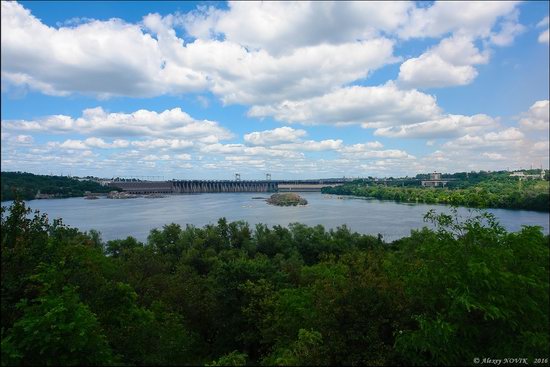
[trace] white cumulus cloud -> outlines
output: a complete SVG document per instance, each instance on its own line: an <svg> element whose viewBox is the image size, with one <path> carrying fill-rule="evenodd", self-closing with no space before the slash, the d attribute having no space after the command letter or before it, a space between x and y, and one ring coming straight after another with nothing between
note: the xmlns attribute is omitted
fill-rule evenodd
<svg viewBox="0 0 550 367"><path fill-rule="evenodd" d="M323 151L336 150L340 149L343 145L343 140L339 139L329 139L325 140L317 141L310 140L293 143L275 145L270 148L280 150L308 151Z"/></svg>
<svg viewBox="0 0 550 367"><path fill-rule="evenodd" d="M64 115L54 115L35 120L8 120L2 121L2 128L9 130L22 131L60 133L97 134L104 136L121 137L141 136L146 137L176 137L194 139L207 138L211 140L213 135L220 140L231 138L233 134L216 122L205 120L195 120L179 108L159 112L146 110L139 110L132 113L110 113L99 107L84 110L81 117L75 118ZM95 140L96 145L101 145L101 141Z"/></svg>
<svg viewBox="0 0 550 367"><path fill-rule="evenodd" d="M164 55L157 40L142 31L139 25L126 23L118 18L105 21L92 21L72 27L53 28L44 24L21 5L16 2L1 2L2 54L2 78L13 83L26 85L47 94L64 95L75 92L104 96L116 95L137 96L149 96L173 92L182 93L197 90L206 87L206 76Z"/></svg>
<svg viewBox="0 0 550 367"><path fill-rule="evenodd" d="M544 43L548 44L549 42L549 17L547 16L540 21L537 25L538 28L546 28L544 31L539 34L538 38L538 42L540 43Z"/></svg>
<svg viewBox="0 0 550 367"><path fill-rule="evenodd" d="M17 135L16 137L15 135L14 142L17 144L28 145L33 143L34 142L34 138L32 136L26 135Z"/></svg>
<svg viewBox="0 0 550 367"><path fill-rule="evenodd" d="M521 127L526 130L549 130L549 113L550 105L548 100L542 100L534 103L524 115L524 117L520 119L519 123Z"/></svg>
<svg viewBox="0 0 550 367"><path fill-rule="evenodd" d="M482 1L437 1L432 6L426 7L418 7L412 10L409 21L400 29L399 33L402 38L407 39L419 37L438 37L443 36L449 33L454 33L477 37L490 37L492 29L498 21L504 17L508 16L514 12L519 2L511 1L488 2ZM511 19L503 19L509 21Z"/></svg>
<svg viewBox="0 0 550 367"><path fill-rule="evenodd" d="M355 86L339 89L319 97L294 101L286 101L275 105L255 106L249 110L248 115L254 117L264 117L271 116L280 121L313 125L318 124L366 124L370 127L378 127L400 123L412 123L427 120L440 115L440 110L434 97L414 90L400 90L393 82L389 82L384 85L371 87Z"/></svg>
<svg viewBox="0 0 550 367"><path fill-rule="evenodd" d="M400 84L410 87L424 88L435 87L445 87L470 84L478 74L473 65L480 64L486 64L489 60L489 55L487 51L481 52L476 47L471 38L462 36L454 36L443 40L436 46L430 49L417 58L412 58L407 60L401 65L398 79Z"/></svg>
<svg viewBox="0 0 550 367"><path fill-rule="evenodd" d="M222 34L226 40L256 49L264 49L273 54L281 54L296 48L329 44L339 44L358 39L362 40L374 37L383 32L392 32L408 20L408 13L415 5L410 2L304 2L262 2L258 1L242 2L229 2L229 9L222 10L211 7L202 7L195 11L179 17L179 21L192 36L202 39L210 39Z"/></svg>
<svg viewBox="0 0 550 367"><path fill-rule="evenodd" d="M103 21L94 20L68 27L51 27L44 24L21 5L15 2L2 2L2 80L11 84L28 87L46 94L61 95L80 93L106 98L114 96L147 97L209 90L227 103L269 103L286 99L309 97L368 76L371 71L398 60L393 55L393 41L382 36L365 38L347 37L336 43L307 42L283 55L273 54L265 48L250 49L237 41L208 39L199 39L187 44L175 34L176 17L172 15L162 17L155 13L144 17L142 23L127 23L119 19Z"/></svg>
<svg viewBox="0 0 550 367"><path fill-rule="evenodd" d="M285 126L271 130L267 130L258 132L254 132L244 135L244 141L251 144L256 145L269 145L296 141L307 134L305 130L298 129L294 129L290 127Z"/></svg>
<svg viewBox="0 0 550 367"><path fill-rule="evenodd" d="M489 116L481 114L471 116L457 115L449 115L439 119L407 125L401 125L375 129L374 135L397 138L443 138L456 137L462 134L475 133L486 130L492 129L498 126L497 121Z"/></svg>

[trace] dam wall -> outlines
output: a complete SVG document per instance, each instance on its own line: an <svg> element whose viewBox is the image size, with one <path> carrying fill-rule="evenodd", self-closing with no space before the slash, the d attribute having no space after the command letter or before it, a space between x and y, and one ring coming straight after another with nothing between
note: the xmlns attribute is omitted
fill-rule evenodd
<svg viewBox="0 0 550 367"><path fill-rule="evenodd" d="M117 187L128 193L137 194L144 194L159 193L163 194L176 193L217 193L240 192L272 192L285 191L301 192L320 191L322 187L341 185L343 183L324 180L303 180L299 181L281 180L277 181L263 180L252 181L222 180L174 180L170 181L116 181L106 184L113 188Z"/></svg>

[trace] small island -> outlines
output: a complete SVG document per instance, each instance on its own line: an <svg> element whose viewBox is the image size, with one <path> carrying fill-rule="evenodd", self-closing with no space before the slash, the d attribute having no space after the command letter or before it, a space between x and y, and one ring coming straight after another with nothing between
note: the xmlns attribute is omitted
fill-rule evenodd
<svg viewBox="0 0 550 367"><path fill-rule="evenodd" d="M303 205L307 205L307 200L301 197L295 193L277 193L272 195L269 199L266 200L268 204L280 206L290 206Z"/></svg>

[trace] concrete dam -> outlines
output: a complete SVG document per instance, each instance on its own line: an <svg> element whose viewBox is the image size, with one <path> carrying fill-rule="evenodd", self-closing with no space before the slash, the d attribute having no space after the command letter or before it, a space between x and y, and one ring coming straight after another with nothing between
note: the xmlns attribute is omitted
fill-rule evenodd
<svg viewBox="0 0 550 367"><path fill-rule="evenodd" d="M189 181L173 181L173 192L178 193L211 193L234 192L273 192L277 191L277 183L270 181L211 181L191 180Z"/></svg>
<svg viewBox="0 0 550 367"><path fill-rule="evenodd" d="M116 181L108 183L108 186L121 188L123 191L134 194L144 194L159 193L163 194L176 193L216 193L239 192L303 192L320 191L322 187L333 186L338 186L344 183L345 179L327 179L325 180L251 180L238 181L234 180L183 180L161 181Z"/></svg>

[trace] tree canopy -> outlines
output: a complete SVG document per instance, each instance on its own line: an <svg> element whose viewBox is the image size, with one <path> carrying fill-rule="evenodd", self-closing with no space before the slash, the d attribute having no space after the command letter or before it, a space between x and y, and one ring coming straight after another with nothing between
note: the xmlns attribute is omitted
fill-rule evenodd
<svg viewBox="0 0 550 367"><path fill-rule="evenodd" d="M550 211L549 184L547 180L521 180L516 177L501 174L485 175L476 175L471 178L467 178L459 174L448 175L457 181L448 181L448 187L439 188L427 187L400 186L396 183L391 184L372 182L368 183L360 180L340 186L323 188L322 192L327 194L350 195L403 202L414 202L437 204L447 204L477 208L495 208L518 209L541 211Z"/></svg>
<svg viewBox="0 0 550 367"><path fill-rule="evenodd" d="M1 201L12 200L16 198L27 200L33 200L38 192L55 197L76 197L83 196L86 191L97 193L106 193L110 191L119 189L100 185L99 183L88 179L80 181L78 179L62 176L50 176L19 172L1 172Z"/></svg>
<svg viewBox="0 0 550 367"><path fill-rule="evenodd" d="M281 365L474 365L473 358L523 356L531 359L549 356L549 237L538 227L526 227L515 233L506 232L489 213L476 212L469 218L428 212L425 219L436 224L433 229L424 228L389 244L377 237L355 233L344 227L327 231L321 226L310 227L297 223L288 227L256 225L220 219L217 224L199 227L171 224L151 231L146 244L131 238L103 242L97 231L83 232L28 209L21 201L15 201L9 210L3 208L1 218L1 365Z"/></svg>

